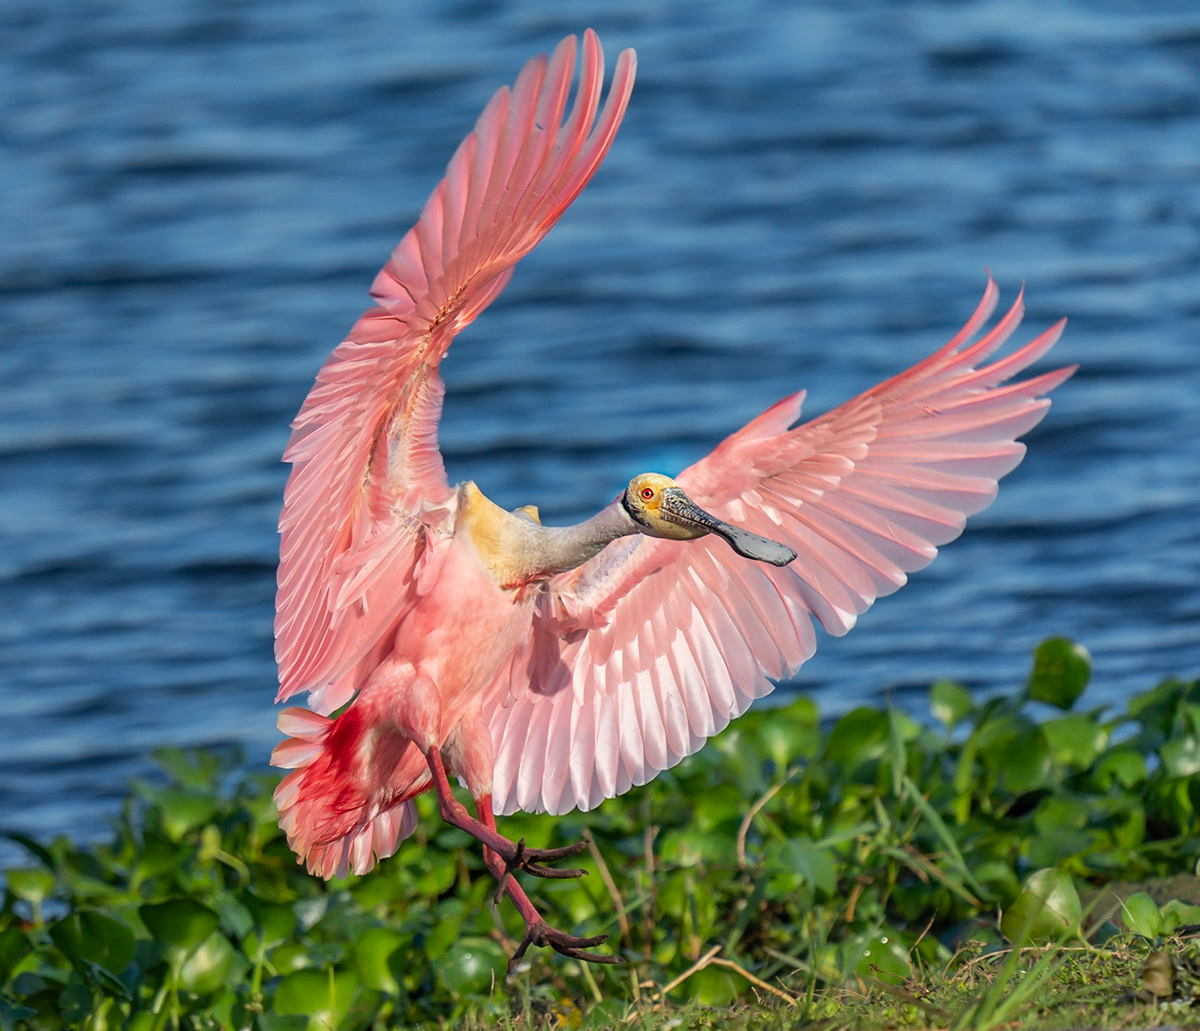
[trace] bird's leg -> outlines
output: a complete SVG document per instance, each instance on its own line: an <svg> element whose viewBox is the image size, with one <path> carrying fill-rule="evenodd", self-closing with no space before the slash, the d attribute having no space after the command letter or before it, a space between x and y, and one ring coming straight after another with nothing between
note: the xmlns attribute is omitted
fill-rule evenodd
<svg viewBox="0 0 1200 1031"><path fill-rule="evenodd" d="M612 964L621 962L618 956L599 955L585 951L604 942L609 935L604 934L588 937L572 936L549 926L513 876L513 865L505 861L501 856L484 844L483 849L485 864L498 881L494 902L503 894L508 894L525 923L525 934L509 962L506 976L511 977L530 945L547 946L568 957L595 963ZM475 799L479 822L495 831L495 824L490 793Z"/></svg>
<svg viewBox="0 0 1200 1031"><path fill-rule="evenodd" d="M440 752L436 747L430 747L426 753L426 759L430 769L441 815L443 819L474 837L503 860L510 871L520 869L543 878L568 878L581 876L585 871L577 869L558 869L544 865L578 854L586 849L586 843L581 842L552 849L530 848L525 846L523 839L515 843L499 834L492 819L487 823L473 818L453 794Z"/></svg>

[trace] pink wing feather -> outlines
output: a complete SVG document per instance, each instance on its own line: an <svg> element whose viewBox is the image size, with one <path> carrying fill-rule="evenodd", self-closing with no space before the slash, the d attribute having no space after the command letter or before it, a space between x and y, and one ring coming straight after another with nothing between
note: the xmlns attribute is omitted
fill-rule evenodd
<svg viewBox="0 0 1200 1031"><path fill-rule="evenodd" d="M279 526L282 535L275 629L281 700L308 689L313 708L328 713L350 698L361 676L382 658L401 616L423 552L426 530L439 522L451 497L435 435L444 391L437 367L457 332L472 321L506 285L515 264L543 238L591 178L608 151L628 103L636 68L632 50L619 55L604 111L599 111L604 59L598 39L590 29L583 37L581 70L572 110L563 121L577 53L574 36L562 41L548 62L544 55L527 63L512 90L499 89L451 160L446 175L373 284L371 295L378 305L366 311L325 364L298 415L284 459L293 464Z"/></svg>
<svg viewBox="0 0 1200 1031"><path fill-rule="evenodd" d="M793 395L769 409L677 478L695 501L719 517L791 546L799 557L782 569L746 560L712 537L686 542L624 537L577 570L555 578L541 599L527 648L492 686L487 703L495 751L494 799L497 812L588 810L682 760L808 659L815 650L814 618L831 634L843 635L876 598L894 592L963 530L965 519L994 500L998 479L1018 465L1026 448L1015 439L1038 423L1051 402L1044 396L1072 374L1074 366L1007 384L1052 347L1062 331L1061 322L1004 358L982 365L1021 322L1021 298L988 334L970 345L995 308L998 292L990 277L983 299L963 330L929 358L814 421L795 427L803 394Z"/></svg>

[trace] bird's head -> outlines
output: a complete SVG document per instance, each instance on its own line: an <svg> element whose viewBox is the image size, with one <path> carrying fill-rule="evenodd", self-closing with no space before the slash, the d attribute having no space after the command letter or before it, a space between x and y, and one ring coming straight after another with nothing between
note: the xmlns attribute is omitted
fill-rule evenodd
<svg viewBox="0 0 1200 1031"><path fill-rule="evenodd" d="M665 475L654 473L642 473L631 480L621 499L622 505L641 533L651 536L679 540L694 539L713 533L721 537L741 556L783 566L795 559L796 554L791 548L720 520L702 509L691 500L677 482Z"/></svg>

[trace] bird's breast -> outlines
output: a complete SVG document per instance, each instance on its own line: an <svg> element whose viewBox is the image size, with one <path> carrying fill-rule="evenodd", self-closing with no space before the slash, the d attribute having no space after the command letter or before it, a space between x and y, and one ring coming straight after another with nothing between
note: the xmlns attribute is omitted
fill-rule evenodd
<svg viewBox="0 0 1200 1031"><path fill-rule="evenodd" d="M522 646L528 635L532 618L532 602L500 587L480 561L471 542L457 535L443 542L437 568L423 596L401 622L395 641L395 654L422 672L440 688L444 706L451 711L484 688L492 679L500 665Z"/></svg>

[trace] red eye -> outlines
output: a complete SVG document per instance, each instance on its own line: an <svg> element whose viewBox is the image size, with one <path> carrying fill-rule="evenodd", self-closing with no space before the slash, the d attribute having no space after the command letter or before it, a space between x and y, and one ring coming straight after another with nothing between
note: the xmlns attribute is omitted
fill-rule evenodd
<svg viewBox="0 0 1200 1031"><path fill-rule="evenodd" d="M641 494L644 500L651 500L654 496L654 491L651 487L646 487L642 489Z"/></svg>

